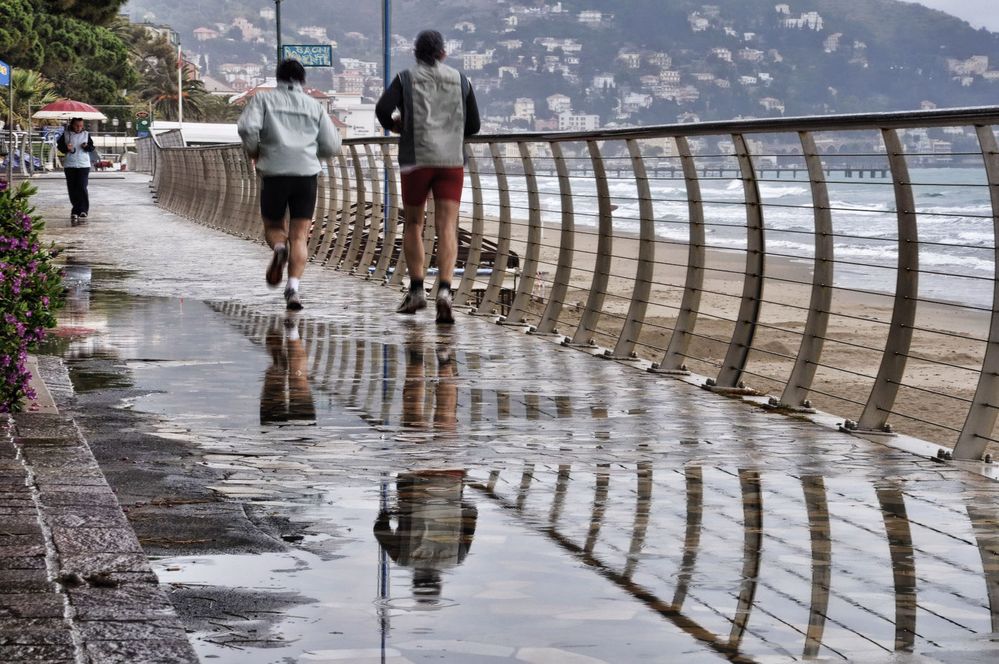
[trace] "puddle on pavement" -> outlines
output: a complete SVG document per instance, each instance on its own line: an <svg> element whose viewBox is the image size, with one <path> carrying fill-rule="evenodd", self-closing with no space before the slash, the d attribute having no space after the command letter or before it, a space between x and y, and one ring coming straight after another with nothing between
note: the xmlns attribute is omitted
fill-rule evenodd
<svg viewBox="0 0 999 664"><path fill-rule="evenodd" d="M640 394L602 395L599 369L583 379L566 366L550 384L491 380L489 368L514 361L500 350L482 354L455 335L415 325L381 337L327 320L262 314L240 305L84 292L64 313L65 326L90 332L60 337L56 345L85 389L127 388L121 407L159 416L149 420L154 436L189 442L224 479L212 488L256 518L283 523L286 551L253 554L163 557L153 561L160 580L171 588L203 660L233 662L654 662L836 660L877 661L898 652L962 661L999 652L999 528L993 501L962 491L935 491L910 482L700 463L642 448L658 434L659 410ZM604 462L597 450L630 439L632 452ZM695 451L709 441L675 433L678 449ZM101 362L115 368L121 384L95 379ZM222 610L218 602L230 589L245 598Z"/></svg>

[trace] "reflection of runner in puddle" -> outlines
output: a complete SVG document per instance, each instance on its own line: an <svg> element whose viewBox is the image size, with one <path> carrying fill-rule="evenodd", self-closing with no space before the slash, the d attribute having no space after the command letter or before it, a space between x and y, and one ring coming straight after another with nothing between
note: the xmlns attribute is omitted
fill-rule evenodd
<svg viewBox="0 0 999 664"><path fill-rule="evenodd" d="M413 570L413 597L419 604L435 604L441 594L442 571L459 566L468 554L476 527L477 510L471 503L463 500L464 469L419 471L399 474L396 480L397 504L394 510L387 507L381 508L374 527L374 533L381 547L396 564ZM393 516L397 527L392 528Z"/></svg>
<svg viewBox="0 0 999 664"><path fill-rule="evenodd" d="M265 372L260 402L260 424L293 423L315 423L316 413L308 378L306 348L299 334L299 321L293 317L284 318L283 325L275 321L266 335L266 347L270 355L272 364Z"/></svg>
<svg viewBox="0 0 999 664"><path fill-rule="evenodd" d="M456 429L457 415L457 375L451 336L447 334L437 336L434 352L436 363L436 379L433 392L433 404L429 402L427 391L428 378L426 368L425 346L421 329L414 329L405 345L406 368L402 394L402 426L425 429L432 428L439 432L452 432Z"/></svg>

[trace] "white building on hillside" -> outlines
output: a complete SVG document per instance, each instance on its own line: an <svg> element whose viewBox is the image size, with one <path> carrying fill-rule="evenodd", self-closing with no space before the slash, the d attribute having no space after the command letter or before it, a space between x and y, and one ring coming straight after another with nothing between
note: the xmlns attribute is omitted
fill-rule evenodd
<svg viewBox="0 0 999 664"><path fill-rule="evenodd" d="M556 114L560 114L571 110L572 105L572 101L570 97L564 94L556 93L546 98L547 105L550 111Z"/></svg>
<svg viewBox="0 0 999 664"><path fill-rule="evenodd" d="M596 131L600 126L600 119L599 115L591 114L577 114L570 111L558 114L559 127L559 131Z"/></svg>
<svg viewBox="0 0 999 664"><path fill-rule="evenodd" d="M513 118L529 121L533 121L535 114L535 104L532 98L517 98L514 103L514 107Z"/></svg>

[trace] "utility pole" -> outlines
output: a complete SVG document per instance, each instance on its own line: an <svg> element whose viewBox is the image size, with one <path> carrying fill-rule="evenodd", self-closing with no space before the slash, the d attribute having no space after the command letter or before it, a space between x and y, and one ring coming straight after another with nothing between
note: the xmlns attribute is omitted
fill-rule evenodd
<svg viewBox="0 0 999 664"><path fill-rule="evenodd" d="M281 15L281 4L282 0L275 0L275 6L276 27L277 47L277 63L281 62L283 56L282 51Z"/></svg>
<svg viewBox="0 0 999 664"><path fill-rule="evenodd" d="M178 40L178 68L177 72L178 82L178 124L182 129L183 123L183 58L180 44Z"/></svg>
<svg viewBox="0 0 999 664"><path fill-rule="evenodd" d="M383 36L383 90L388 88L391 78L391 0L383 0L383 14L382 18ZM387 212L389 208L389 171L387 164L383 164L383 218L387 220ZM390 131L386 129L382 131L385 136L390 136ZM390 222L395 223L396 219Z"/></svg>
<svg viewBox="0 0 999 664"><path fill-rule="evenodd" d="M392 7L391 0L383 0L383 56L383 89L387 89L391 80L391 12Z"/></svg>

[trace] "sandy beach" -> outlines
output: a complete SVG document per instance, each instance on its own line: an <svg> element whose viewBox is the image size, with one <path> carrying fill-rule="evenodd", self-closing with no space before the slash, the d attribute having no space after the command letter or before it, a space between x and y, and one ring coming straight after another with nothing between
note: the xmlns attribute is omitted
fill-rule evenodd
<svg viewBox="0 0 999 664"><path fill-rule="evenodd" d="M988 313L961 307L919 302L910 357L890 422L897 431L950 446L955 442L976 388L989 325ZM854 420L860 416L879 368L892 314L893 297L835 289L824 350L810 398L814 408ZM781 257L768 257L765 264L764 304L744 380L749 387L779 398L790 374L801 342L811 293L812 259L793 260ZM745 251L707 250L704 291L687 365L693 373L712 378L717 374L731 337L741 298L746 257ZM655 247L655 272L644 327L635 350L641 359L660 361L674 328L685 279L688 249L684 243L657 241ZM639 243L634 235L619 232L613 239L613 260L607 296L594 342L602 348L614 348L634 291ZM595 228L578 228L575 235L573 270L565 307L559 319L558 333L572 337L590 291L598 239ZM545 308L559 253L559 227L546 226L541 245L538 281L528 323L536 324ZM527 222L513 221L511 245L523 264L527 256ZM496 241L499 223L487 220L485 238ZM475 287L484 288L489 278L479 276ZM470 220L462 220L462 228L471 229ZM885 290L894 288L894 273Z"/></svg>

